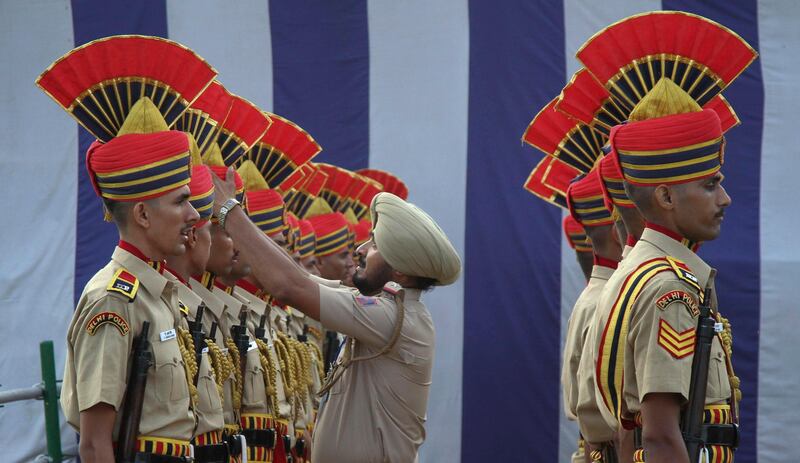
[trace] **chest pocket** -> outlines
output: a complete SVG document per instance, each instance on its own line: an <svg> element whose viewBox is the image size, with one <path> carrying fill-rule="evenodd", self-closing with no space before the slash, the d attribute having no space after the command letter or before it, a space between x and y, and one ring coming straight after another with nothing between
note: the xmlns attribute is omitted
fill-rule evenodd
<svg viewBox="0 0 800 463"><path fill-rule="evenodd" d="M151 341L154 355L154 374L152 383L148 384L148 388L152 387L159 402L166 403L183 400L188 397L188 387L183 363L177 341L178 340L174 339L162 342L157 338Z"/></svg>
<svg viewBox="0 0 800 463"><path fill-rule="evenodd" d="M724 401L730 398L731 393L729 380L727 371L725 354L718 338L716 336L713 341L709 364L708 380L706 398L706 403L710 404Z"/></svg>
<svg viewBox="0 0 800 463"><path fill-rule="evenodd" d="M199 401L198 408L203 411L215 413L222 413L222 403L216 383L216 379L210 366L210 360L207 353L203 353L202 362L199 375L197 387L199 392Z"/></svg>

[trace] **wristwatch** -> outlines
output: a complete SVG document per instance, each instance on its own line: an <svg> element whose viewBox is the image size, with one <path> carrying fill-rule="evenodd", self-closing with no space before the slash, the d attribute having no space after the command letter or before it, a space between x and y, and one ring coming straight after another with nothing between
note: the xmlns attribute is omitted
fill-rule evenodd
<svg viewBox="0 0 800 463"><path fill-rule="evenodd" d="M219 225L223 229L225 228L225 224L227 215L231 210L237 206L241 206L240 202L234 198L229 198L221 207L218 216Z"/></svg>

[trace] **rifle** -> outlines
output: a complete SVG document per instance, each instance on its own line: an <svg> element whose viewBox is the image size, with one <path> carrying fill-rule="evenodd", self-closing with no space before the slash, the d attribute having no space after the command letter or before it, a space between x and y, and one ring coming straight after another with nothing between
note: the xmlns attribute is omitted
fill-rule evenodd
<svg viewBox="0 0 800 463"><path fill-rule="evenodd" d="M136 443L142 411L148 371L153 364L153 357L148 339L150 322L143 320L141 332L134 340L131 366L125 400L121 414L121 423L119 433L116 460L123 463L133 463L136 455Z"/></svg>
<svg viewBox="0 0 800 463"><path fill-rule="evenodd" d="M265 340L266 336L266 333L265 326L267 318L268 318L266 314L264 314L260 316L259 324L255 330L255 337L261 340Z"/></svg>
<svg viewBox="0 0 800 463"><path fill-rule="evenodd" d="M195 351L196 363L198 367L198 372L193 379L195 387L198 384L200 367L202 360L202 353L204 348L207 347L203 330L202 320L204 312L206 308L205 304L201 302L201 303L197 309L196 315L194 321L188 321L189 329L193 340Z"/></svg>
<svg viewBox="0 0 800 463"><path fill-rule="evenodd" d="M701 450L704 444L703 421L707 385L712 343L715 332L715 319L711 317L711 309L710 305L711 293L710 288L705 288L703 303L700 306L700 313L698 317L696 332L696 341L692 365L688 403L681 417L681 430L687 449L690 461L694 462L699 461Z"/></svg>
<svg viewBox="0 0 800 463"><path fill-rule="evenodd" d="M231 328L231 337L239 352L240 362L240 367L243 379L247 377L247 354L250 342L247 332L247 311L242 310L239 315L239 325L233 325Z"/></svg>
<svg viewBox="0 0 800 463"><path fill-rule="evenodd" d="M218 326L216 321L212 321L212 325L211 326L209 335L209 339L216 342L216 337L215 337L217 329Z"/></svg>

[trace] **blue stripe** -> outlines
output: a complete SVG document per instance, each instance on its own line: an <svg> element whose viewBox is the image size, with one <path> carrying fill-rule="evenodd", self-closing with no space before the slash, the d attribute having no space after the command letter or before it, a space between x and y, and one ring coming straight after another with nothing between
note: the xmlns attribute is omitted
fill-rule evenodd
<svg viewBox="0 0 800 463"><path fill-rule="evenodd" d="M74 296L76 302L89 279L108 262L119 237L115 227L103 222L102 206L91 185L85 166L85 152L94 139L85 129L79 128L79 144L78 161L79 165L77 218ZM155 0L144 2L111 2L99 0L75 0L71 1L75 46L106 36L121 34L140 34L167 37L166 5L164 0Z"/></svg>
<svg viewBox="0 0 800 463"><path fill-rule="evenodd" d="M298 124L309 132L324 149L315 160L330 163L353 170L368 167L369 127L369 66L367 4L366 0L296 0L270 3L274 80L274 111Z"/></svg>
<svg viewBox="0 0 800 463"><path fill-rule="evenodd" d="M638 165L655 165L680 162L692 160L698 157L702 157L719 151L721 145L721 141L710 145L699 148L667 154L657 154L655 149L653 153L643 154L627 154L623 151L618 151L618 155L621 163L626 163Z"/></svg>
<svg viewBox="0 0 800 463"><path fill-rule="evenodd" d="M666 181L672 178L704 172L720 166L719 158L714 158L700 163L666 169L646 170L633 169L625 167L623 169L626 176L641 179L646 179L651 180L662 179Z"/></svg>
<svg viewBox="0 0 800 463"><path fill-rule="evenodd" d="M734 337L734 366L742 381L743 401L741 405L742 441L736 455L737 463L755 462L757 421L759 325L760 321L760 261L759 236L761 157L764 99L764 91L760 60L756 60L728 89L723 92L742 121L742 125L727 133L725 161L722 171L726 177L724 184L734 203L727 211L720 238L701 246L700 255L719 271L716 279L721 312L732 321ZM699 14L722 24L736 32L758 51L759 45L757 2L753 0L730 1L724 0L711 0L703 2L688 0L663 0L664 9L677 9Z"/></svg>
<svg viewBox="0 0 800 463"><path fill-rule="evenodd" d="M465 252L464 375L463 386L462 461L557 461L559 410L561 213L558 209L542 201L533 201L522 187L529 173L541 158L539 151L520 145L519 138L536 112L558 94L566 81L563 6L560 2L515 0L503 2L471 1L470 8L469 107Z"/></svg>

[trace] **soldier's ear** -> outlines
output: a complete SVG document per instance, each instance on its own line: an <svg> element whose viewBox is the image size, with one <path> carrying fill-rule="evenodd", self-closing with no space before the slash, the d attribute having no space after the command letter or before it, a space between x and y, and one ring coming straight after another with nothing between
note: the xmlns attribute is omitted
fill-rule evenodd
<svg viewBox="0 0 800 463"><path fill-rule="evenodd" d="M143 228L149 228L151 224L150 221L150 212L144 202L136 202L131 209L131 219L134 223Z"/></svg>
<svg viewBox="0 0 800 463"><path fill-rule="evenodd" d="M674 197L673 192L669 186L665 185L658 185L654 191L654 198L655 202L661 209L666 210L674 210Z"/></svg>

